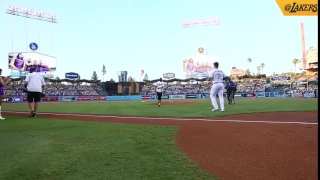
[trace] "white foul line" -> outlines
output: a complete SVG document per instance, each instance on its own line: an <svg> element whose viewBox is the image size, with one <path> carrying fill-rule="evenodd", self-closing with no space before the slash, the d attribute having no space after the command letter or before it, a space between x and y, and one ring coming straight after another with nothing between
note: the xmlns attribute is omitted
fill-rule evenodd
<svg viewBox="0 0 320 180"><path fill-rule="evenodd" d="M318 123L306 122L285 121L260 121L240 120L219 120L200 118L189 119L185 118L180 118L160 117L149 117L129 116L120 116L100 115L93 115L77 114L51 113L40 113L38 114L57 116L66 116L85 117L108 118L127 119L138 119L157 120L164 120L183 121L195 121L214 122L227 122L246 123L259 123L278 124L291 124L310 125L318 125ZM6 111L2 112L4 112L16 114L29 114L29 112Z"/></svg>

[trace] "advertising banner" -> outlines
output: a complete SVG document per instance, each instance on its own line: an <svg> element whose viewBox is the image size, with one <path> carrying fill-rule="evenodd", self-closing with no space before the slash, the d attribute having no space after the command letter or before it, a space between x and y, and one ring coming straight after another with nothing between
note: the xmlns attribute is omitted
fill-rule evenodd
<svg viewBox="0 0 320 180"><path fill-rule="evenodd" d="M185 95L170 95L169 98L172 99L185 99L186 98Z"/></svg>
<svg viewBox="0 0 320 180"><path fill-rule="evenodd" d="M303 96L305 98L315 98L315 94L313 93L304 93Z"/></svg>
<svg viewBox="0 0 320 180"><path fill-rule="evenodd" d="M70 79L79 79L79 77L80 77L78 73L70 72L69 73L65 73L65 78Z"/></svg>
<svg viewBox="0 0 320 180"><path fill-rule="evenodd" d="M186 98L189 99L196 99L197 97L197 95L186 95Z"/></svg>
<svg viewBox="0 0 320 180"><path fill-rule="evenodd" d="M256 95L252 94L246 94L246 97L254 97Z"/></svg>
<svg viewBox="0 0 320 180"><path fill-rule="evenodd" d="M302 97L302 93L295 93L291 95L293 96L291 97Z"/></svg>
<svg viewBox="0 0 320 180"><path fill-rule="evenodd" d="M160 98L163 99L169 99L169 96L168 95L164 95ZM156 98L158 98L157 96Z"/></svg>
<svg viewBox="0 0 320 180"><path fill-rule="evenodd" d="M291 77L289 76L273 76L275 77L271 77L270 80L273 81L290 81L291 79Z"/></svg>
<svg viewBox="0 0 320 180"><path fill-rule="evenodd" d="M167 95L163 95L162 97L161 95L161 99L169 99L169 96ZM158 96L157 95L153 98L158 99Z"/></svg>
<svg viewBox="0 0 320 180"><path fill-rule="evenodd" d="M35 68L37 72L49 72L56 71L56 58L51 56L46 55L34 52L17 52L13 53L9 53L8 56L8 65L9 69L16 70L20 72L29 71L30 71L31 67Z"/></svg>
<svg viewBox="0 0 320 180"><path fill-rule="evenodd" d="M43 96L42 101L52 101L50 102L54 101L58 101L58 97L50 96L46 97L44 97Z"/></svg>
<svg viewBox="0 0 320 180"><path fill-rule="evenodd" d="M75 96L60 96L59 99L59 101L77 101L77 97Z"/></svg>
<svg viewBox="0 0 320 180"><path fill-rule="evenodd" d="M151 97L147 95L143 95L141 98L144 100L147 99L151 99Z"/></svg>
<svg viewBox="0 0 320 180"><path fill-rule="evenodd" d="M164 79L170 79L175 78L175 73L164 73L163 76Z"/></svg>
<svg viewBox="0 0 320 180"><path fill-rule="evenodd" d="M137 100L141 100L142 98L142 96L140 95L135 95L131 96L107 96L106 99L108 101L124 101ZM151 99L153 97L154 99L154 96L145 96L145 98Z"/></svg>
<svg viewBox="0 0 320 180"><path fill-rule="evenodd" d="M106 100L106 96L93 96L93 100Z"/></svg>
<svg viewBox="0 0 320 180"><path fill-rule="evenodd" d="M257 94L258 99L259 98L263 98L266 97L265 94L266 93L260 92L258 93Z"/></svg>
<svg viewBox="0 0 320 180"><path fill-rule="evenodd" d="M231 72L230 76L236 77L240 76L244 76L246 74L245 70L239 69L232 69Z"/></svg>
<svg viewBox="0 0 320 180"><path fill-rule="evenodd" d="M157 97L155 96L143 95L145 96L141 96L141 99L145 100L150 99L155 99Z"/></svg>
<svg viewBox="0 0 320 180"><path fill-rule="evenodd" d="M22 101L22 97L4 97L2 101L5 102L10 102L12 103L17 102L21 102Z"/></svg>
<svg viewBox="0 0 320 180"><path fill-rule="evenodd" d="M85 101L92 100L91 97L92 96L78 96L77 100L78 98L78 101Z"/></svg>

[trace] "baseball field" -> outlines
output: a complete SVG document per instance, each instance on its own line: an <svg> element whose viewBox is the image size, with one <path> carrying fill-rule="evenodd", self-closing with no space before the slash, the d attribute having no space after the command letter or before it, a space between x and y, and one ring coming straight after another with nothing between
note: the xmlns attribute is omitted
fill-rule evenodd
<svg viewBox="0 0 320 180"><path fill-rule="evenodd" d="M43 103L37 118L28 118L29 112L26 103L7 103L2 105L4 121L0 121L0 179L20 180L25 179L49 179L69 180L73 179L144 180L162 179L171 180L203 180L212 179L235 180L313 180L318 179L318 101L310 99L280 99L251 99L237 100L237 104L232 106L226 105L226 112L212 112L210 100L178 101L163 101L161 108L153 101L107 102L69 102Z"/></svg>

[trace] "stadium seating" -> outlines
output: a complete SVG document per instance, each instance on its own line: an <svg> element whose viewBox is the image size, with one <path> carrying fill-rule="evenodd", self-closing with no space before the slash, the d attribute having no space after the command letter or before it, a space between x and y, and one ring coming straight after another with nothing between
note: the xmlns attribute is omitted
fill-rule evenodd
<svg viewBox="0 0 320 180"><path fill-rule="evenodd" d="M103 91L101 87L93 85L75 85L55 84L49 84L44 88L44 93L49 96L77 96L81 95L90 96L101 95L105 95L105 93L99 94L101 93L98 93ZM12 84L5 86L5 95L12 96L21 96L19 95L25 96L26 94L27 93L23 92L24 87L21 83L21 85L10 85Z"/></svg>
<svg viewBox="0 0 320 180"><path fill-rule="evenodd" d="M193 94L206 93L210 93L211 88L212 84L209 82L202 82L198 84L169 84L165 87L164 92L164 94ZM237 82L237 92L258 92L265 91L265 83L262 81L258 81L256 80L252 81L246 80L248 81ZM152 84L149 84L144 86L143 91L144 91L144 93L147 88L148 90L145 94L151 95L155 95L156 93L156 86Z"/></svg>

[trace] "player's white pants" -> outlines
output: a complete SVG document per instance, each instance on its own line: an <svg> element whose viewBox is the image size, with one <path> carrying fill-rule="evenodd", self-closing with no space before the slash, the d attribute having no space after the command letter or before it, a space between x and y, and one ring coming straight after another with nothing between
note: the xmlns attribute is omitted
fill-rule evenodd
<svg viewBox="0 0 320 180"><path fill-rule="evenodd" d="M219 109L216 99L217 94L218 95L220 103L220 109L223 110L224 110L224 102L223 91L224 87L223 83L217 83L213 84L211 89L210 96L213 108L215 109Z"/></svg>

